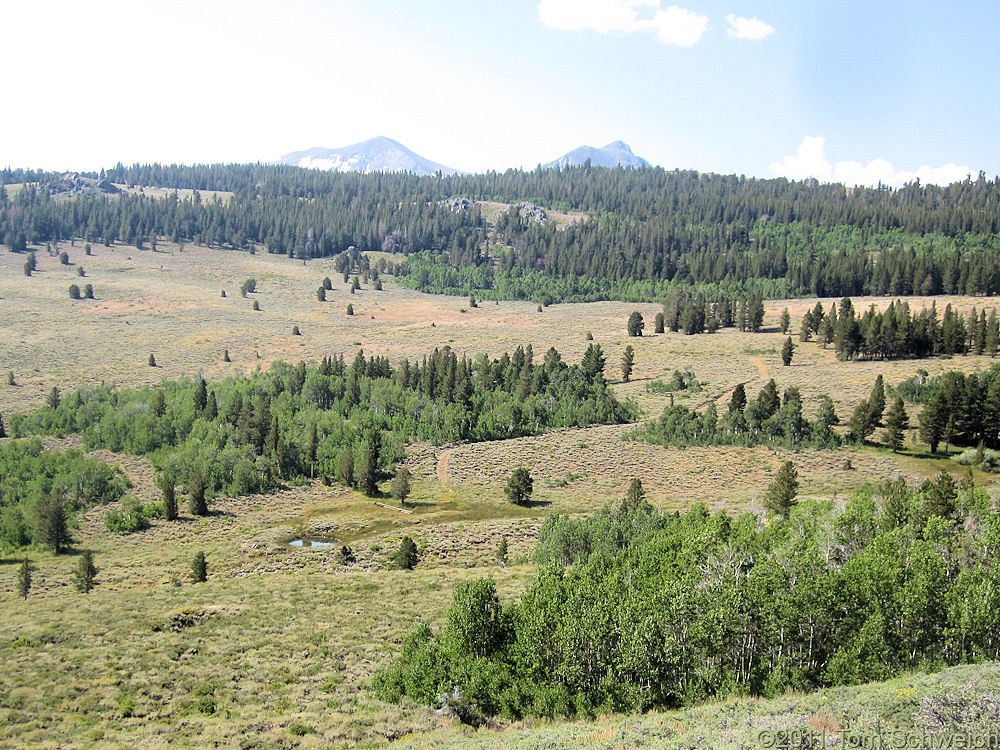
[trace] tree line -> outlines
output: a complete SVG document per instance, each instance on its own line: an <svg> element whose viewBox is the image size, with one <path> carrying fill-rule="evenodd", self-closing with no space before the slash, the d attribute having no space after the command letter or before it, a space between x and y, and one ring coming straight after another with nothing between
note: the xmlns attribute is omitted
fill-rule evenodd
<svg viewBox="0 0 1000 750"><path fill-rule="evenodd" d="M967 374L955 369L929 379L925 370L899 384L895 389L896 395L911 403L925 405L919 417L920 435L935 453L940 445L975 447L980 445L993 449L1000 448L1000 365L995 365L984 372Z"/></svg>
<svg viewBox="0 0 1000 750"><path fill-rule="evenodd" d="M989 311L973 308L966 317L957 312L948 303L939 319L936 302L918 312L912 312L906 300L891 301L884 311L880 311L873 305L859 315L850 299L845 297L837 304L831 304L829 312L825 312L820 302L804 316L799 340L808 341L815 334L824 347L832 342L841 360L872 359L922 358L948 354L974 354L995 357L1000 343L1000 327L995 306Z"/></svg>
<svg viewBox="0 0 1000 750"><path fill-rule="evenodd" d="M841 511L830 502L806 500L790 506L787 521L778 517L763 526L753 514L711 514L700 504L682 514L655 510L638 493L587 518L550 515L542 526L535 554L538 570L521 599L503 603L489 578L457 584L443 627L436 633L424 623L408 635L397 658L376 675L375 692L391 702L406 696L420 704L451 707L465 722L478 723L493 715L554 717L678 707L731 696L767 695L887 679L902 673L1000 657L1000 513L995 499L982 489L959 488L949 474L914 488L901 479L885 484L877 495L858 492Z"/></svg>
<svg viewBox="0 0 1000 750"><path fill-rule="evenodd" d="M772 444L795 448L806 446L830 449L841 444L841 437L833 429L840 421L831 399L824 394L819 397L820 402L813 422L804 417L802 397L798 388L789 387L781 395L774 379L769 379L753 401L748 401L744 385L736 385L727 405L725 414L720 416L715 402L710 400L702 413L676 403L667 406L659 417L632 434L633 438L656 444L683 447L710 445L734 445L749 446ZM880 411L867 417L874 424L882 417Z"/></svg>
<svg viewBox="0 0 1000 750"><path fill-rule="evenodd" d="M133 185L232 192L231 198L145 194L51 196L46 184L59 181L59 175L0 171L0 182L32 181L12 196L0 188L0 239L19 252L32 243L82 237L91 242L124 242L142 247L160 237L220 247L257 248L301 258L333 256L353 247L360 251L425 252L430 260L401 268L428 292L461 286L465 295L477 289L533 298L544 292L556 299L661 293L673 285L707 285L776 297L797 295L840 296L867 294L996 294L1000 289L998 224L1000 180L980 176L942 188L915 183L899 189L873 189L671 171L585 168L428 177L401 174L327 173L282 165L136 166L110 169L100 177ZM539 220L518 205L523 201L586 213L586 219L564 224ZM484 217L477 200L508 202L512 206L491 226ZM446 269L457 269L460 275L447 278Z"/></svg>
<svg viewBox="0 0 1000 750"><path fill-rule="evenodd" d="M80 433L86 449L101 448L149 456L159 472L165 500L179 484L186 490L193 513L207 513L209 499L220 492L235 496L272 491L286 481L315 477L344 483L370 494L378 493L378 482L404 459L406 442L419 439L440 443L502 439L534 434L549 428L634 421L638 408L614 398L603 375L605 359L599 345L592 344L580 365L566 364L553 348L537 363L530 345L492 359L482 354L470 359L445 346L413 362L404 359L393 368L386 357L366 357L360 349L349 365L340 354L313 365L276 363L268 371L208 384L203 378L166 382L161 387L130 389L87 387L65 396L54 389L45 406L32 413L9 419L13 435Z"/></svg>

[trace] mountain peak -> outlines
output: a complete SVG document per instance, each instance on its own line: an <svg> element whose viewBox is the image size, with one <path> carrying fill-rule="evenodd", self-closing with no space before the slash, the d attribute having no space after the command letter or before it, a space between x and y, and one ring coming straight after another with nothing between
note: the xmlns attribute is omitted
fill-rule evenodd
<svg viewBox="0 0 1000 750"><path fill-rule="evenodd" d="M589 146L582 146L549 163L543 165L543 168L561 168L571 166L581 166L589 160L591 166L600 167L612 167L647 168L651 166L646 160L634 154L629 146L624 141L616 140L601 148L596 148Z"/></svg>
<svg viewBox="0 0 1000 750"><path fill-rule="evenodd" d="M629 153L633 153L629 145L623 141L617 140L605 145L601 150L618 150L623 151Z"/></svg>
<svg viewBox="0 0 1000 750"><path fill-rule="evenodd" d="M454 174L457 170L429 160L415 153L394 139L384 136L377 136L361 142L340 148L328 148L318 147L287 154L280 158L281 163L301 167L345 172L354 171L367 173L376 172L409 172L419 175L432 175L439 171L444 174Z"/></svg>

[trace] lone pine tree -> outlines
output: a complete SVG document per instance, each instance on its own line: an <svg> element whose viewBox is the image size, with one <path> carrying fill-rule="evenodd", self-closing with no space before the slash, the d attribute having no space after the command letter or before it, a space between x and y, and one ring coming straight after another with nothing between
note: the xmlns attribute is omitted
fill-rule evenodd
<svg viewBox="0 0 1000 750"><path fill-rule="evenodd" d="M205 582L207 579L207 560L204 551L198 551L194 556L192 561L191 576L192 582L197 583Z"/></svg>
<svg viewBox="0 0 1000 750"><path fill-rule="evenodd" d="M408 536L404 536L401 541L400 546L394 556L394 562L399 569L411 570L418 563L418 553L416 543Z"/></svg>
<svg viewBox="0 0 1000 750"><path fill-rule="evenodd" d="M794 345L791 336L788 336L782 348L781 357L783 366L790 366L793 356L795 346Z"/></svg>
<svg viewBox="0 0 1000 750"><path fill-rule="evenodd" d="M79 591L83 593L88 593L93 589L96 584L96 576L99 571L94 562L94 557L92 551L86 550L79 555L78 564L74 576L75 583Z"/></svg>
<svg viewBox="0 0 1000 750"><path fill-rule="evenodd" d="M636 337L642 336L642 331L644 327L644 324L642 316L638 311L634 311L629 317L627 325L627 331L629 336Z"/></svg>
<svg viewBox="0 0 1000 750"><path fill-rule="evenodd" d="M505 494L511 502L517 505L527 505L531 498L533 490L533 480L526 468L522 467L514 470L505 488Z"/></svg>
<svg viewBox="0 0 1000 750"><path fill-rule="evenodd" d="M791 509L796 503L795 499L798 492L798 478L796 469L791 461L786 461L781 467L776 477L767 490L764 501L765 507L768 513L783 519L787 517Z"/></svg>
<svg viewBox="0 0 1000 750"><path fill-rule="evenodd" d="M625 349L621 361L621 371L623 382L629 382L634 366L634 348L629 344Z"/></svg>
<svg viewBox="0 0 1000 750"><path fill-rule="evenodd" d="M29 559L25 558L22 562L18 569L17 582L16 581L18 595L26 600L32 584L32 571L33 567Z"/></svg>

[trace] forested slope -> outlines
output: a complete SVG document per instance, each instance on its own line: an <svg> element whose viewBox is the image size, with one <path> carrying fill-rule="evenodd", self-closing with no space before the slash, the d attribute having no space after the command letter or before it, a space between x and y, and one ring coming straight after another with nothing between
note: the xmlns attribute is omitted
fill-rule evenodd
<svg viewBox="0 0 1000 750"><path fill-rule="evenodd" d="M808 181L768 180L680 171L578 168L424 177L407 174L328 173L276 165L143 166L115 167L97 176L118 184L231 192L232 200L203 200L196 194L51 195L52 174L5 170L0 173L3 184L28 183L16 191L0 193L0 237L14 251L30 244L81 236L91 242L122 242L141 246L157 237L239 249L258 248L302 258L333 256L349 249L419 254L412 262L392 268L428 291L496 290L500 296L564 299L654 298L675 284L752 288L768 296L890 294L994 294L1000 291L997 232L1000 228L1000 180L980 176L945 187L911 184L900 189L847 188ZM587 218L558 225L535 207L583 212ZM488 223L479 201L501 202L512 206Z"/></svg>

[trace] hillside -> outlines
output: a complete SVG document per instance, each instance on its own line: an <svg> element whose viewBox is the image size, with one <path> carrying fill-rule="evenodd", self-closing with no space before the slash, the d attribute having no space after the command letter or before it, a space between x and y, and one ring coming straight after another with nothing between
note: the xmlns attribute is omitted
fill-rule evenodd
<svg viewBox="0 0 1000 750"><path fill-rule="evenodd" d="M414 483L407 514L377 506L356 489L310 480L271 494L213 498L208 517L193 516L182 502L180 522L153 518L147 530L125 535L108 531L106 517L123 503L88 509L73 533L73 551L92 550L98 569L96 589L84 596L72 586L78 554L54 555L40 548L6 552L0 584L0 645L7 663L0 744L45 746L57 741L84 746L234 744L250 734L264 746L322 746L505 742L514 748L541 741L570 746L588 742L629 743L641 733L670 748L673 738L696 745L698 736L742 738L751 729L819 721L857 728L874 715L893 721L977 709L983 702L948 685L981 678L985 693L995 692L993 667L960 667L930 678L917 676L878 688L840 689L805 698L715 703L674 713L599 718L598 722L526 722L474 733L420 705L383 703L370 693L372 675L397 657L405 635L420 621L442 625L455 584L484 576L493 578L504 601L516 600L535 573L530 560L542 522L553 513L586 513L622 496L632 478L641 478L655 507L682 511L698 500L714 509L761 511L761 496L783 460L795 460L803 496L835 499L898 474L911 478L965 470L943 453L927 456L914 422L899 455L873 444L825 450L727 446L680 449L628 440L631 424L567 429L509 440L434 446L420 441L405 448ZM3 419L39 408L55 387L67 396L80 386L148 387L203 374L214 391L222 379L269 369L275 360L316 362L335 354L417 359L446 344L460 353L498 355L531 343L537 360L553 345L567 362L580 362L591 342L603 345L615 396L634 399L649 419L674 401L698 409L715 400L722 409L739 383L753 400L771 379L800 390L809 419L826 392L844 421L868 394L878 373L893 387L922 367L932 376L957 368L972 372L990 367L990 358L842 362L816 342L801 343L791 367L781 365L778 322L786 306L796 327L816 299L767 302L762 334L724 329L713 335L625 335L625 321L634 309L651 321L661 305L608 302L555 305L539 312L534 302L491 302L472 307L468 297L433 296L407 289L385 274L381 292L370 281L352 294L334 258L296 259L265 253L230 252L160 239L156 250L96 243L87 256L83 241L34 247L38 271L25 277L22 254L0 252L0 351L17 384L1 386ZM90 455L122 467L142 504L161 498L149 458L99 450ZM535 504L513 507L502 492L509 475L524 465L535 479ZM421 557L414 571L393 570L389 559L405 534L414 537ZM25 602L14 593L18 564L25 553L35 565L31 592ZM339 563L336 547L290 548L296 537L351 545L356 562ZM675 370L696 372L701 390L664 391ZM616 367L627 344L635 348L636 369L630 382L621 382ZM209 582L190 584L191 558L199 550L207 554ZM95 300L70 300L65 289L75 281L94 284ZM966 314L982 299L947 297L936 300ZM81 445L79 436L45 439L54 449ZM996 475L975 470L975 482L995 490ZM501 537L509 543L508 566L495 563ZM315 295L325 276L333 280L325 303ZM241 298L240 285L255 277L256 290ZM891 299L857 298L859 310ZM383 503L389 505L390 478L382 478ZM931 304L934 298L915 298L915 310Z"/></svg>
<svg viewBox="0 0 1000 750"><path fill-rule="evenodd" d="M62 176L29 175L40 183L0 197L0 236L8 246L22 252L29 244L84 236L93 243L142 244L154 236L224 248L261 249L302 259L335 256L348 250L394 252L407 257L395 270L423 290L522 299L651 301L664 298L672 286L694 287L711 296L725 290L768 297L967 294L1000 294L1000 182L979 178L941 188L914 184L898 190L847 189L842 186L646 169L572 168L426 178L407 173L322 172L288 166L242 165L178 166L140 165L106 171L101 177L115 184L157 187L149 193L50 199L47 183ZM498 203L587 216L569 225L535 220L535 209L485 213L481 206ZM224 203L205 199L200 190L234 195ZM0 173L9 182L28 182L29 174Z"/></svg>

